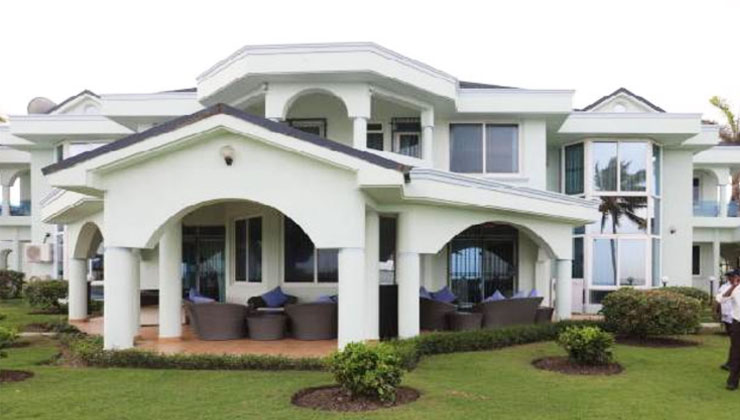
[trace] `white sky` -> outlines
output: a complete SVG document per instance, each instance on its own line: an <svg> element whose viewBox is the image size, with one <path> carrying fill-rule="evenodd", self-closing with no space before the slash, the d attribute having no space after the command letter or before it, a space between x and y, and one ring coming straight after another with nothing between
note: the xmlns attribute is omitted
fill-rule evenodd
<svg viewBox="0 0 740 420"><path fill-rule="evenodd" d="M465 80L530 88L576 88L574 107L582 107L622 85L671 112L701 112L711 119L720 119L707 102L715 94L727 97L740 111L740 57L737 49L740 2L731 0L673 1L640 0L602 1L429 1L269 1L265 2L185 1L3 1L0 11L0 112L24 115L27 102L35 96L46 96L57 102L86 88L99 93L150 92L195 86L195 76L245 44L351 41L373 41Z"/></svg>

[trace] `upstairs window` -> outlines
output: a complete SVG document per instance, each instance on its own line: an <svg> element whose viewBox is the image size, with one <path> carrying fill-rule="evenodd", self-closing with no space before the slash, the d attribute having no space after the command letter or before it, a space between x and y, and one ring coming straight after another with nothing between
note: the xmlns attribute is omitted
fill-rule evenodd
<svg viewBox="0 0 740 420"><path fill-rule="evenodd" d="M369 149L380 150L381 152L384 148L384 142L383 123L367 123L367 138L366 147Z"/></svg>
<svg viewBox="0 0 740 420"><path fill-rule="evenodd" d="M584 147L583 143L565 146L564 161L564 190L565 194L571 195L584 194Z"/></svg>
<svg viewBox="0 0 740 420"><path fill-rule="evenodd" d="M419 118L393 118L391 122L392 126L393 140L393 151L403 155L419 158L421 157L421 127Z"/></svg>
<svg viewBox="0 0 740 420"><path fill-rule="evenodd" d="M327 123L326 119L316 118L300 119L290 119L286 120L287 124L302 131L322 137L326 137L327 127Z"/></svg>
<svg viewBox="0 0 740 420"><path fill-rule="evenodd" d="M510 174L519 172L519 126L514 124L486 124L478 123L472 124L450 124L450 168L451 172L468 173L481 173Z"/></svg>

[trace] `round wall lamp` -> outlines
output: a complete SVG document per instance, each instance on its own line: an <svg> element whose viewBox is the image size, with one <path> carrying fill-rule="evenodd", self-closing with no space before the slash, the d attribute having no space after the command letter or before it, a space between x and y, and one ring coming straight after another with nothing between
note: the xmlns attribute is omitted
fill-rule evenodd
<svg viewBox="0 0 740 420"><path fill-rule="evenodd" d="M221 147L220 152L220 153L224 160L227 166L231 166L233 162L234 158L235 151L232 146L228 145Z"/></svg>

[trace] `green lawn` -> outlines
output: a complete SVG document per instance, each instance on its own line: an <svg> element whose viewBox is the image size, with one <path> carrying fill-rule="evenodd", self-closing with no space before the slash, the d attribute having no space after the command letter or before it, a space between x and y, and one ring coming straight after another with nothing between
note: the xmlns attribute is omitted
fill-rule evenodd
<svg viewBox="0 0 740 420"><path fill-rule="evenodd" d="M34 323L51 323L66 320L66 315L32 314L35 310L29 306L25 300L17 299L12 300L4 300L0 301L0 314L6 315L5 319L0 320L0 326L15 328L22 332L24 326Z"/></svg>
<svg viewBox="0 0 740 420"><path fill-rule="evenodd" d="M233 372L73 368L36 365L56 354L56 342L48 338L37 338L29 347L10 349L10 358L0 361L0 367L33 370L37 375L24 383L0 385L0 418L17 419L219 419L252 418L258 419L367 418L411 419L546 418L566 419L707 418L715 419L737 417L740 412L740 392L728 392L723 389L725 374L717 368L725 356L727 341L725 337L709 334L698 337L703 344L695 348L657 349L616 346L616 357L627 369L622 375L610 377L574 377L536 370L529 363L537 357L563 353L554 343L541 343L494 351L426 357L415 371L407 375L404 382L421 390L424 394L419 401L407 406L380 412L349 415L330 414L292 407L289 401L292 394L300 388L330 383L332 378L327 373L299 372Z"/></svg>

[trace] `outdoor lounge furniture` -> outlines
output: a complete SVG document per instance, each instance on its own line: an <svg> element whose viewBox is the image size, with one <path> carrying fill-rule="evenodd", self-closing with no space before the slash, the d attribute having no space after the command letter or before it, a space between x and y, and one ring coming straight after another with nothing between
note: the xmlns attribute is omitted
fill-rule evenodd
<svg viewBox="0 0 740 420"><path fill-rule="evenodd" d="M420 298L420 330L443 330L447 329L447 325L446 314L456 311L456 305L425 298Z"/></svg>
<svg viewBox="0 0 740 420"><path fill-rule="evenodd" d="M243 305L227 303L207 303L195 304L186 300L185 305L189 320L194 333L201 340L226 340L242 338L246 337L246 323L245 318L247 314L247 307Z"/></svg>
<svg viewBox="0 0 740 420"><path fill-rule="evenodd" d="M283 314L261 313L252 313L246 317L248 332L250 339L262 341L277 340L284 338L287 321L287 317Z"/></svg>
<svg viewBox="0 0 740 420"><path fill-rule="evenodd" d="M285 312L289 320L289 327L293 337L299 340L322 340L335 339L337 336L338 320L336 303L315 303L289 304L285 306Z"/></svg>
<svg viewBox="0 0 740 420"><path fill-rule="evenodd" d="M552 320L552 316L554 311L554 307L538 307L536 313L535 319L535 323L538 324L550 323Z"/></svg>
<svg viewBox="0 0 740 420"><path fill-rule="evenodd" d="M263 308L268 308L267 304L261 296L253 296L247 300L247 306L252 310L257 310ZM287 300L284 305L292 304L296 304L298 302L298 298L294 296L290 295L285 295L287 296Z"/></svg>
<svg viewBox="0 0 740 420"><path fill-rule="evenodd" d="M446 315L449 330L454 331L459 331L476 330L481 328L483 315L482 313L474 312L448 312Z"/></svg>
<svg viewBox="0 0 740 420"><path fill-rule="evenodd" d="M474 307L474 312L482 313L483 317L482 327L489 329L513 325L528 324L534 324L535 322L537 309L543 298L541 297L531 298L520 298L483 302Z"/></svg>

